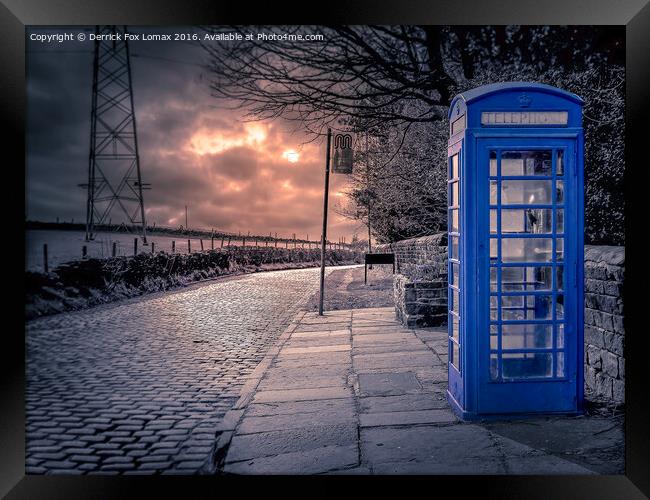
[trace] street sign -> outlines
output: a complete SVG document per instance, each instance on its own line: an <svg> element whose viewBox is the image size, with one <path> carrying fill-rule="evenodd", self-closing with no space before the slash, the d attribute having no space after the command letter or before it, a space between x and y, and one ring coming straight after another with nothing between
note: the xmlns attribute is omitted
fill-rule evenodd
<svg viewBox="0 0 650 500"><path fill-rule="evenodd" d="M353 150L352 148L353 138L351 134L338 133L334 135L334 152L332 166L332 173L351 174L353 169Z"/></svg>

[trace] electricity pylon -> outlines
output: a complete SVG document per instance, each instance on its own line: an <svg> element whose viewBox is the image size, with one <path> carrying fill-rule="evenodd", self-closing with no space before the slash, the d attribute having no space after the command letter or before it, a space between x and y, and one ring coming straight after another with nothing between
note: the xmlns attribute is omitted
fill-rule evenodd
<svg viewBox="0 0 650 500"><path fill-rule="evenodd" d="M127 27L107 26L97 26L94 51L90 147L88 174L87 192L86 241L94 239L97 226L104 224L115 206L119 207L125 216L124 224L137 227L143 242L147 245L143 190L148 189L149 184L142 184L139 156L128 40L125 36Z"/></svg>

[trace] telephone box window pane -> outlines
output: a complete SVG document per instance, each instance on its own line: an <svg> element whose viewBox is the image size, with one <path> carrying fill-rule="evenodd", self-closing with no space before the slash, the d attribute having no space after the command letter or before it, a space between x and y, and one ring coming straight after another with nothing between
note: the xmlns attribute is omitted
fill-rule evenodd
<svg viewBox="0 0 650 500"><path fill-rule="evenodd" d="M493 238L494 239L490 239L490 258L492 259L496 259L498 255L498 240Z"/></svg>
<svg viewBox="0 0 650 500"><path fill-rule="evenodd" d="M564 296L560 294L556 296L556 318L559 319L563 319L564 317Z"/></svg>
<svg viewBox="0 0 650 500"><path fill-rule="evenodd" d="M501 240L502 242L502 253L501 257L503 262L548 262L552 261L552 238L505 238Z"/></svg>
<svg viewBox="0 0 650 500"><path fill-rule="evenodd" d="M461 367L460 358L460 350L459 345L453 342L452 343L452 364L460 371Z"/></svg>
<svg viewBox="0 0 650 500"><path fill-rule="evenodd" d="M490 212L490 233L495 234L497 233L497 210L495 209L491 209Z"/></svg>
<svg viewBox="0 0 650 500"><path fill-rule="evenodd" d="M502 278L502 289L504 292L525 291L537 291L552 290L552 267L548 266L534 267L504 267L501 272Z"/></svg>
<svg viewBox="0 0 650 500"><path fill-rule="evenodd" d="M450 196L449 205L452 206L458 206L460 205L459 196L459 182L454 182L450 184Z"/></svg>
<svg viewBox="0 0 650 500"><path fill-rule="evenodd" d="M459 260L459 244L458 239L460 239L456 236L451 236L451 258L457 260Z"/></svg>
<svg viewBox="0 0 650 500"><path fill-rule="evenodd" d="M501 216L501 233L522 233L547 234L552 232L552 209L540 209L530 208L528 209L503 209Z"/></svg>
<svg viewBox="0 0 650 500"><path fill-rule="evenodd" d="M557 372L556 376L559 377L565 377L565 372L564 353L562 352L558 352L557 354L556 352L557 366Z"/></svg>
<svg viewBox="0 0 650 500"><path fill-rule="evenodd" d="M452 311L459 315L460 315L459 308L459 291L455 290L452 289Z"/></svg>
<svg viewBox="0 0 650 500"><path fill-rule="evenodd" d="M497 203L497 181L490 181L490 204L492 205L496 205Z"/></svg>
<svg viewBox="0 0 650 500"><path fill-rule="evenodd" d="M504 353L502 356L503 379L531 378L549 378L553 376L552 365L552 353Z"/></svg>
<svg viewBox="0 0 650 500"><path fill-rule="evenodd" d="M556 343L558 348L564 348L564 325L562 324L558 324L557 327L557 334Z"/></svg>
<svg viewBox="0 0 650 500"><path fill-rule="evenodd" d="M563 290L563 275L564 277L563 269L563 265L562 267L561 265L556 267L556 289L559 290Z"/></svg>
<svg viewBox="0 0 650 500"><path fill-rule="evenodd" d="M562 209L557 209L556 212L556 232L560 234L564 232L564 210Z"/></svg>
<svg viewBox="0 0 650 500"><path fill-rule="evenodd" d="M493 350L497 350L498 348L498 327L495 325L491 325L490 328L490 349Z"/></svg>
<svg viewBox="0 0 650 500"><path fill-rule="evenodd" d="M552 348L552 325L548 324L504 324L502 327L502 350L513 349L544 348Z"/></svg>
<svg viewBox="0 0 650 500"><path fill-rule="evenodd" d="M491 296L490 299L490 320L494 321L498 320L498 301L496 296Z"/></svg>
<svg viewBox="0 0 650 500"><path fill-rule="evenodd" d="M552 305L553 303L551 295L529 295L525 296L502 296L501 301L501 308L502 306L501 316L503 320L517 321L526 320L543 320L552 319Z"/></svg>
<svg viewBox="0 0 650 500"><path fill-rule="evenodd" d="M452 264L452 284L458 287L460 286L459 275L459 264L453 263Z"/></svg>
<svg viewBox="0 0 650 500"><path fill-rule="evenodd" d="M503 180L501 183L501 204L508 205L552 204L552 180L537 180L531 179L529 180Z"/></svg>
<svg viewBox="0 0 650 500"><path fill-rule="evenodd" d="M515 296L503 296L501 302L503 307L511 307L524 308L524 295L517 295ZM495 299L494 306L495 307L497 306L496 301L496 297L491 297Z"/></svg>
<svg viewBox="0 0 650 500"><path fill-rule="evenodd" d="M515 151L513 152L503 152L501 156L501 176L552 176L552 168L551 151Z"/></svg>
<svg viewBox="0 0 650 500"><path fill-rule="evenodd" d="M490 354L490 376L491 380L498 380L498 358L496 354L492 354L491 356Z"/></svg>
<svg viewBox="0 0 650 500"><path fill-rule="evenodd" d="M453 179L458 179L459 177L458 160L458 154L456 154L451 157L451 167L450 178Z"/></svg>
<svg viewBox="0 0 650 500"><path fill-rule="evenodd" d="M459 218L458 209L453 209L451 210L450 211L450 222L451 232L459 232Z"/></svg>
<svg viewBox="0 0 650 500"><path fill-rule="evenodd" d="M489 168L489 174L491 177L495 177L498 175L497 172L497 163L496 152L494 151L490 151Z"/></svg>
<svg viewBox="0 0 650 500"><path fill-rule="evenodd" d="M495 267L491 267L490 270L490 291L497 291L497 284L498 286L497 277L497 270Z"/></svg>
<svg viewBox="0 0 650 500"><path fill-rule="evenodd" d="M558 150L557 152L556 167L556 175L561 176L564 174L564 164L563 160L564 154L563 150Z"/></svg>
<svg viewBox="0 0 650 500"><path fill-rule="evenodd" d="M556 241L556 260L559 261L563 261L564 255L563 246L564 248L564 239L560 238L559 237Z"/></svg>
<svg viewBox="0 0 650 500"><path fill-rule="evenodd" d="M564 199L564 184L562 180L557 180L556 183L556 203L561 204L563 203Z"/></svg>
<svg viewBox="0 0 650 500"><path fill-rule="evenodd" d="M455 316L452 315L452 338L458 342L459 342L459 319Z"/></svg>

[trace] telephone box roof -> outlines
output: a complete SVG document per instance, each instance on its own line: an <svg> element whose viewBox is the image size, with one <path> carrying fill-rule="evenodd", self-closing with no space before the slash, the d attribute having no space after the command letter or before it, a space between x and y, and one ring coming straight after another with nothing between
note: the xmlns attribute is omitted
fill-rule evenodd
<svg viewBox="0 0 650 500"><path fill-rule="evenodd" d="M577 95L559 88L544 84L527 82L502 82L500 83L488 84L463 92L455 96L449 109L449 115L453 109L453 105L456 100L461 99L467 104L492 94L505 92L520 91L533 91L546 93L558 96L576 103L582 105L584 101Z"/></svg>

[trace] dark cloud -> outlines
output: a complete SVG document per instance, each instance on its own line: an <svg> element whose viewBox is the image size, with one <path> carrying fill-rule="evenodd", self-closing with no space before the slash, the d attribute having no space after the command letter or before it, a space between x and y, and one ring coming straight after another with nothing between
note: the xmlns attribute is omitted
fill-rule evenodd
<svg viewBox="0 0 650 500"><path fill-rule="evenodd" d="M242 119L241 114L211 97L207 82L197 64L203 59L201 49L186 43L152 42L133 42L131 46L134 95L143 181L151 183L152 189L144 193L148 222L164 226L184 224L184 206L189 205L190 226L256 233L318 237L321 231L324 147L321 143L306 143L307 138L283 122L252 122ZM85 219L85 190L76 186L87 179L92 72L92 43L67 42L50 46L28 41L27 70L28 118L27 123L27 218L39 220ZM343 219L330 211L330 239L351 235L358 224ZM345 176L332 175L331 200L336 201L335 193L345 188ZM283 154L291 149L299 154L298 162L292 163ZM58 31L50 28L30 28L28 32L51 33Z"/></svg>

